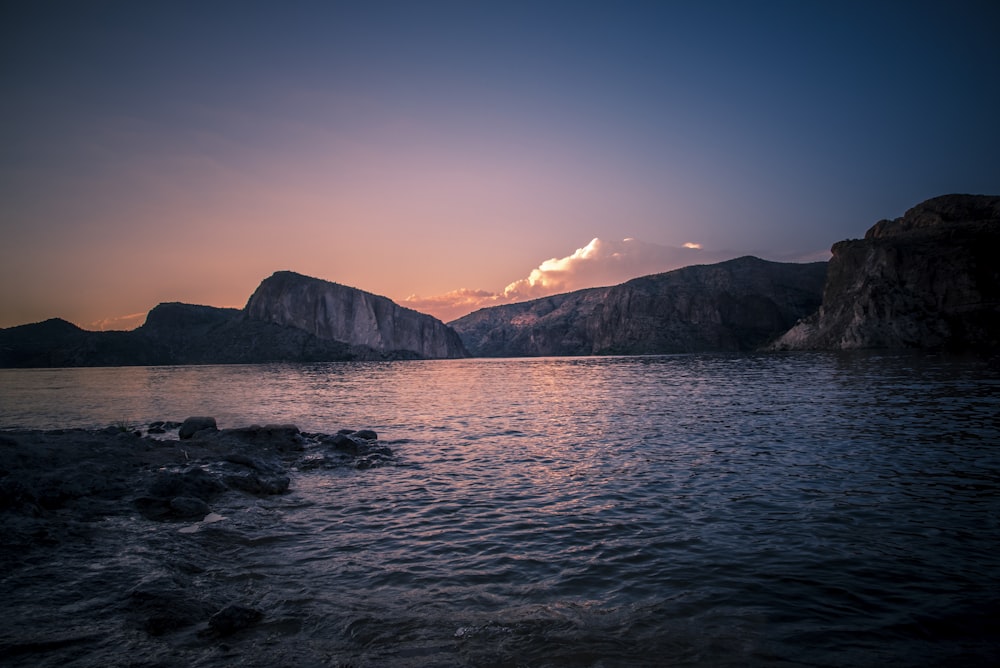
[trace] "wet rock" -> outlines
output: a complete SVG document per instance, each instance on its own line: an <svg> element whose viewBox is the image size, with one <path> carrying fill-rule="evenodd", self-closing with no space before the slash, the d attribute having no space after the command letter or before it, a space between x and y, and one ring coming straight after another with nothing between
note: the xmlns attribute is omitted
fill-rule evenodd
<svg viewBox="0 0 1000 668"><path fill-rule="evenodd" d="M355 431L343 430L337 434L321 439L320 444L355 458L353 465L356 469L367 469L382 465L394 454L389 447L377 443L377 434L371 430L365 430Z"/></svg>
<svg viewBox="0 0 1000 668"><path fill-rule="evenodd" d="M282 494L288 490L291 480L285 475L259 475L253 471L245 473L229 475L224 478L225 482L230 488L256 495L271 495Z"/></svg>
<svg viewBox="0 0 1000 668"><path fill-rule="evenodd" d="M200 468L193 468L180 472L160 472L149 485L148 494L134 499L133 504L144 517L154 520L187 519L201 515L202 517L210 511L206 503L228 489L222 481Z"/></svg>
<svg viewBox="0 0 1000 668"><path fill-rule="evenodd" d="M149 491L150 496L162 498L171 498L179 496L195 497L204 501L208 501L226 490L226 486L219 480L201 468L194 467L180 472L165 472L158 474L150 486Z"/></svg>
<svg viewBox="0 0 1000 668"><path fill-rule="evenodd" d="M216 634L222 636L230 635L236 632L252 626L262 619L263 615L261 611L248 607L236 604L230 604L210 617L208 624L211 630Z"/></svg>
<svg viewBox="0 0 1000 668"><path fill-rule="evenodd" d="M283 469L278 463L274 462L265 461L261 459L237 452L224 455L224 461L265 473L277 473Z"/></svg>
<svg viewBox="0 0 1000 668"><path fill-rule="evenodd" d="M264 426L254 425L247 427L223 430L220 435L224 438L234 440L251 445L271 448L281 452L293 452L302 450L304 446L304 440L297 426L290 424L269 424Z"/></svg>
<svg viewBox="0 0 1000 668"><path fill-rule="evenodd" d="M183 440L190 439L200 432L204 431L213 432L218 431L216 421L214 417L188 417L179 427L178 437Z"/></svg>
<svg viewBox="0 0 1000 668"><path fill-rule="evenodd" d="M339 433L322 440L322 444L340 451L353 455L359 455L366 445L361 440L353 438L351 435L347 435L342 433Z"/></svg>

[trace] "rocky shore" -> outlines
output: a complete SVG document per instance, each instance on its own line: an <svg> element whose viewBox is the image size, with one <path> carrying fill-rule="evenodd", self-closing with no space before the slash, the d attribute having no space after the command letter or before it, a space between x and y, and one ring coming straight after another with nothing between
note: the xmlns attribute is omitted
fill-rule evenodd
<svg viewBox="0 0 1000 668"><path fill-rule="evenodd" d="M104 647L116 633L94 633L93 626L130 629L124 636L142 657L139 662L174 664L158 655L164 648L141 640L185 632L206 646L267 620L268 610L228 588L207 589L197 583L212 555L174 554L176 536L194 533L225 519L219 512L249 511L258 502L290 492L296 472L338 468L369 469L394 462L393 452L370 430L341 430L333 434L307 433L287 424L220 429L212 417L195 417L179 422L155 422L141 428L121 423L102 430L0 430L0 574L0 594L10 606L0 627L0 663L7 665L46 665L82 653L94 656L93 666L120 652L122 647ZM63 615L67 606L96 607L109 618L102 624ZM89 573L113 568L118 571L96 586ZM54 595L59 601L46 611L44 601Z"/></svg>

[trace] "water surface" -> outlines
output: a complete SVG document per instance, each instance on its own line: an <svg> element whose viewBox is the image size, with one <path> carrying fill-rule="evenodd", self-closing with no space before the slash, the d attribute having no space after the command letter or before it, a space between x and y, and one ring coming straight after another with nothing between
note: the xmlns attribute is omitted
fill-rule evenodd
<svg viewBox="0 0 1000 668"><path fill-rule="evenodd" d="M111 520L90 546L90 572L55 577L71 594L45 586L55 567L47 562L4 576L0 589L20 621L9 625L9 638L42 628L77 628L79 666L104 664L125 651L144 660L202 665L494 665L527 666L736 665L789 666L992 664L1000 649L1000 370L994 360L928 355L848 354L779 354L501 360L0 371L0 426L50 428L214 415L222 427L290 421L306 431L333 432L343 427L375 429L396 454L393 466L295 472L289 494L264 500L230 494L216 511L227 519L189 533L136 518ZM179 568L179 562L196 569L199 587L265 609L265 621L221 650L180 633L151 639L122 626L101 582ZM52 666L67 657L53 651Z"/></svg>

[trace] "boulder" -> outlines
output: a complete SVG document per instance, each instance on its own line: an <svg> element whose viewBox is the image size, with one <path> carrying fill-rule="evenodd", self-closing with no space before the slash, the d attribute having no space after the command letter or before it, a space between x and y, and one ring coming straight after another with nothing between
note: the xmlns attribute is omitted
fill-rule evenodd
<svg viewBox="0 0 1000 668"><path fill-rule="evenodd" d="M190 439L195 436L198 432L206 431L218 431L217 425L214 417L188 417L179 427L178 437L183 440Z"/></svg>

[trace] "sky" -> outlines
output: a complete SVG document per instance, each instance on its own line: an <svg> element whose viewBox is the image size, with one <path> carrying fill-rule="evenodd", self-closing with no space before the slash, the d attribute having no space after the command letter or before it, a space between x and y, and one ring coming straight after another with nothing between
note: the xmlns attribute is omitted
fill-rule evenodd
<svg viewBox="0 0 1000 668"><path fill-rule="evenodd" d="M480 307L625 280L636 276L748 254L780 261L825 260L832 245L933 196L955 192L1000 194L1000 39L1000 4L993 2L762 2L516 1L301 2L4 0L0 5L0 328L61 317L88 329L127 329L140 325L151 307L167 301L242 307L259 282L277 270L291 270L372 292L448 320Z"/></svg>

